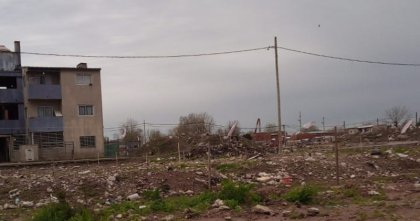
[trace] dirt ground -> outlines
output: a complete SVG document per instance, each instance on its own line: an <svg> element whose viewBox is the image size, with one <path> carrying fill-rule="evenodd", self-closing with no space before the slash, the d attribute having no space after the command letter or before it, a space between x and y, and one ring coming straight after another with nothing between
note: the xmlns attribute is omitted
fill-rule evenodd
<svg viewBox="0 0 420 221"><path fill-rule="evenodd" d="M222 179L229 179L234 181L254 184L256 192L261 195L263 200L260 204L272 209L270 215L259 214L251 210L253 205L244 205L238 210L216 210L210 208L192 220L223 220L289 220L293 219L318 220L420 220L420 146L379 147L375 152L372 148L339 148L339 181L337 185L335 153L332 147L321 147L300 149L293 152L283 152L279 154L265 154L250 160L248 156L222 157L212 160L211 180L213 189L217 189ZM179 163L176 158L167 159L154 157L148 163L135 159L116 162L51 164L42 166L10 167L0 167L0 220L27 220L36 208L55 201L59 192L64 192L71 205L81 204L94 210L99 211L112 205L126 200L129 195L157 188L161 190L165 197L180 195L194 195L207 190L208 171L206 159L185 160ZM281 197L294 186L299 186L305 184L316 185L320 189L314 201L307 205L286 201ZM160 220L169 214L163 213L143 217L147 220ZM183 212L174 213L174 220L185 220ZM313 206L320 211L314 215L308 215L308 210ZM22 202L33 202L27 206L23 206ZM291 180L285 179L291 176Z"/></svg>

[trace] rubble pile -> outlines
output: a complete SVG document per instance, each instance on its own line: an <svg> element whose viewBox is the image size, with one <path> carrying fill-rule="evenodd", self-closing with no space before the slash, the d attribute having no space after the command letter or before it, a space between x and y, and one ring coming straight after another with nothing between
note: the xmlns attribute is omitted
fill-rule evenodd
<svg viewBox="0 0 420 221"><path fill-rule="evenodd" d="M97 211L123 201L137 201L142 199L144 191L159 189L164 197L171 196L191 196L202 192L208 188L209 174L207 160L202 159L205 155L209 144L201 144L191 150L191 156L195 156L199 159L178 162L178 158L161 158L155 161L143 162L133 159L119 162L113 161L109 162L50 165L26 167L0 167L0 210L8 212L19 208L31 210L58 201L63 196L73 205L84 205ZM215 145L210 146L212 155L210 181L213 188L217 188L224 178L239 182L253 184L258 192L267 199L276 194L281 194L287 191L293 186L315 183L329 187L336 185L336 163L334 153L330 148L318 149L306 149L295 152L286 152L279 154L269 154L266 146L247 147L237 144ZM340 185L357 186L363 196L380 197L387 191L396 195L391 198L403 200L419 197L420 189L420 152L417 147L411 147L416 149L374 149L361 150L349 148L340 150L339 161L339 177ZM324 212L323 208L313 207L293 208L287 204L274 206L262 204L243 211L257 215L280 216L293 216L297 215L305 217L318 216ZM222 200L216 200L210 209L216 211L230 211ZM325 190L323 196L328 197L335 194L334 190ZM418 203L404 202L418 208Z"/></svg>

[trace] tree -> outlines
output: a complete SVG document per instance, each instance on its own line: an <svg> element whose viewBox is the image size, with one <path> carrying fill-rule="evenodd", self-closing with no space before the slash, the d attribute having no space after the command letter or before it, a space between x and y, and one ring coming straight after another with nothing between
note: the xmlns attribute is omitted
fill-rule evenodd
<svg viewBox="0 0 420 221"><path fill-rule="evenodd" d="M278 130L278 128L276 124L274 123L267 123L264 128L264 132L267 132L271 133L279 131Z"/></svg>
<svg viewBox="0 0 420 221"><path fill-rule="evenodd" d="M138 122L136 120L129 118L123 123L122 123L121 127L122 141L125 142L134 142L134 141L138 142L142 141L142 131L139 126Z"/></svg>
<svg viewBox="0 0 420 221"><path fill-rule="evenodd" d="M395 127L399 127L400 123L402 123L407 120L410 117L408 109L404 106L395 106L385 110L385 117L389 119Z"/></svg>
<svg viewBox="0 0 420 221"><path fill-rule="evenodd" d="M214 121L213 117L208 114L204 112L200 113L191 113L186 116L182 116L180 117L178 126L174 130L177 135L181 135L196 136L207 133L211 133L212 130L214 126Z"/></svg>
<svg viewBox="0 0 420 221"><path fill-rule="evenodd" d="M302 128L302 132L308 132L319 131L319 129L316 125L312 125L307 128Z"/></svg>
<svg viewBox="0 0 420 221"><path fill-rule="evenodd" d="M160 141L164 138L163 134L158 130L149 130L148 137L149 142L154 143L152 142Z"/></svg>

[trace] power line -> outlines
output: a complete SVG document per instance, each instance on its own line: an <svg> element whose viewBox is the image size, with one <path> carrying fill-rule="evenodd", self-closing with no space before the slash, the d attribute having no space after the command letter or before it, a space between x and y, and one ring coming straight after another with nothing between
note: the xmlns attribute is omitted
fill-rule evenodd
<svg viewBox="0 0 420 221"><path fill-rule="evenodd" d="M189 54L167 55L136 55L132 56L110 55L93 55L71 54L48 53L34 52L19 52L22 54L44 56L70 57L91 58L98 58L121 59L153 59L176 58L182 58L195 57L220 55L240 53L256 51L265 50L269 50L270 48L274 48L274 46L269 46L267 47L262 47L246 49L226 51L205 53ZM295 49L279 46L276 48L297 53L319 57L338 60L363 63L384 65L403 66L409 66L420 67L420 63L407 63L391 62L368 60L358 59L354 58L350 58L335 56L311 52Z"/></svg>
<svg viewBox="0 0 420 221"><path fill-rule="evenodd" d="M326 58L339 60L346 61L356 62L363 63L376 64L385 65L404 66L411 66L420 67L420 64L418 63L405 63L389 62L379 61L365 60L359 59L349 58L334 56L329 55L321 54L310 52L299 50L283 47L278 46L277 48L280 49L297 53L299 53L314 56ZM269 46L271 47L269 48L275 48L273 47Z"/></svg>
<svg viewBox="0 0 420 221"><path fill-rule="evenodd" d="M241 53L254 51L265 50L269 49L271 47L258 47L260 48L255 48L238 50L228 51L216 52L206 53L190 54L168 55L140 55L130 56L108 55L91 55L69 54L48 53L30 52L19 52L22 54L36 55L45 56L71 57L94 58L101 58L124 59L151 59L172 58L195 57L206 56L210 56L228 54Z"/></svg>

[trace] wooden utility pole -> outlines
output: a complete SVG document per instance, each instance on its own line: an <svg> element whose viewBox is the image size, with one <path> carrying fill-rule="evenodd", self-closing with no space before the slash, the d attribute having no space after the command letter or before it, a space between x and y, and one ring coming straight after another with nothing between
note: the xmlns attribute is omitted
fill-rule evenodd
<svg viewBox="0 0 420 221"><path fill-rule="evenodd" d="M338 186L339 184L339 163L338 152L338 148L337 131L337 127L334 128L335 132L335 152L336 168L336 180Z"/></svg>
<svg viewBox="0 0 420 221"><path fill-rule="evenodd" d="M208 150L207 148L208 154L208 189L211 190L211 151L210 144L208 144Z"/></svg>
<svg viewBox="0 0 420 221"><path fill-rule="evenodd" d="M181 138L178 137L178 142L177 146L178 152L178 161L180 164L181 160L180 145L180 140L179 139Z"/></svg>
<svg viewBox="0 0 420 221"><path fill-rule="evenodd" d="M299 131L302 131L302 119L301 112L299 112L299 117L298 122L299 120Z"/></svg>
<svg viewBox="0 0 420 221"><path fill-rule="evenodd" d="M143 122L143 134L144 136L143 141L144 139L143 143L145 146L146 142L146 129L145 124L146 126L145 119Z"/></svg>
<svg viewBox="0 0 420 221"><path fill-rule="evenodd" d="M278 152L279 154L282 146L282 142L281 123L281 114L280 95L280 89L279 76L278 57L277 38L278 37L274 37L274 41L275 57L275 61L276 77L277 95L277 100L278 118Z"/></svg>

